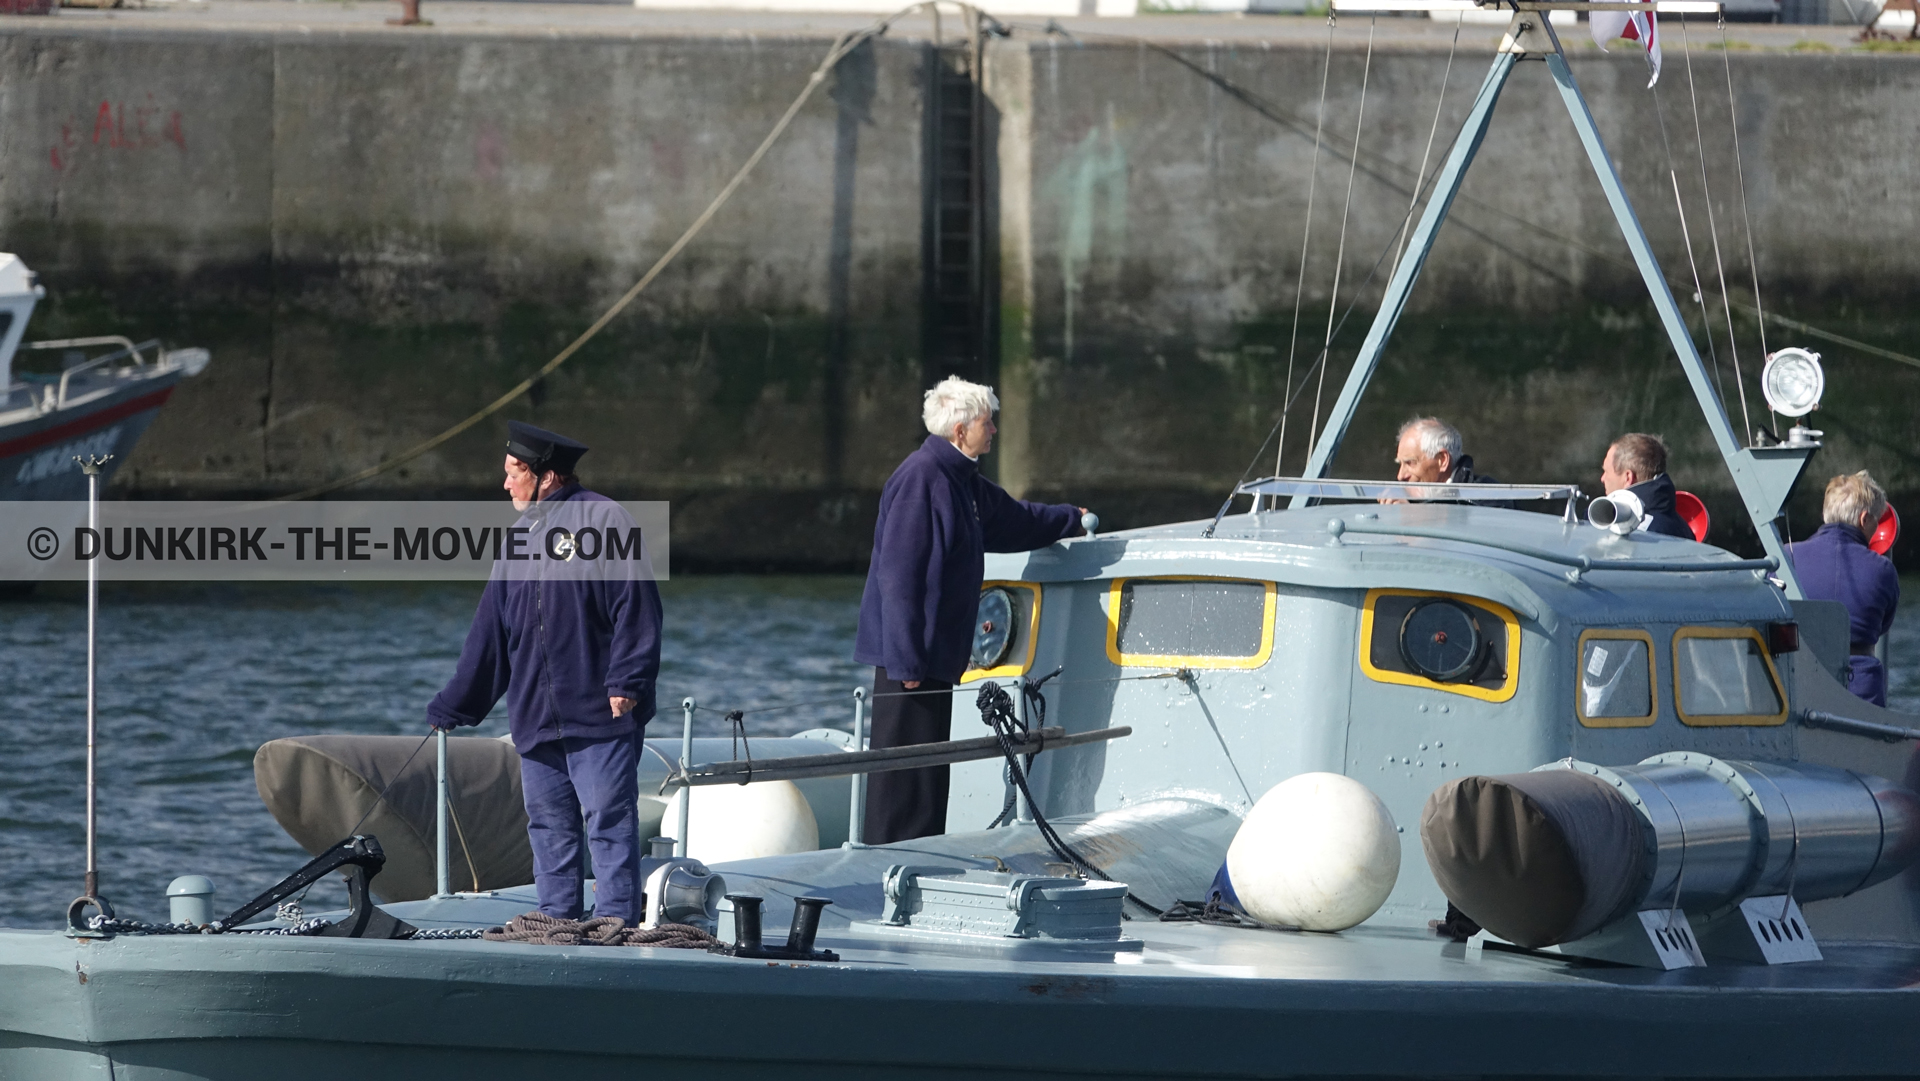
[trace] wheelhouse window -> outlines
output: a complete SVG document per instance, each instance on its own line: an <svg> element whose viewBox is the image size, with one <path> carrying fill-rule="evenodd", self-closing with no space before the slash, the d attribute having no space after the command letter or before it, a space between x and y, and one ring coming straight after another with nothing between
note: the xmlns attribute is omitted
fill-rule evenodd
<svg viewBox="0 0 1920 1081"><path fill-rule="evenodd" d="M1112 662L1124 666L1211 668L1255 668L1265 663L1271 653L1276 592L1274 583L1233 579L1172 577L1116 579L1109 590L1107 653Z"/></svg>
<svg viewBox="0 0 1920 1081"><path fill-rule="evenodd" d="M1778 675L1762 636L1753 628L1684 627L1676 632L1672 644L1676 706L1681 720L1688 725L1781 725L1786 721L1787 711Z"/></svg>
<svg viewBox="0 0 1920 1081"><path fill-rule="evenodd" d="M1363 672L1373 681L1420 687L1495 702L1505 702L1516 694L1520 656L1519 619L1505 606L1477 598L1431 591L1376 589L1366 594L1361 621L1360 664Z"/></svg>
<svg viewBox="0 0 1920 1081"><path fill-rule="evenodd" d="M1643 727L1653 725L1657 714L1652 636L1645 631L1606 629L1584 631L1579 641L1579 663L1576 692L1576 713L1581 723L1588 727Z"/></svg>
<svg viewBox="0 0 1920 1081"><path fill-rule="evenodd" d="M1003 678L1023 675L1030 669L1034 656L1041 605L1041 588L1033 583L1009 581L988 581L983 584L975 620L973 646L968 669L961 677L962 683L985 678Z"/></svg>

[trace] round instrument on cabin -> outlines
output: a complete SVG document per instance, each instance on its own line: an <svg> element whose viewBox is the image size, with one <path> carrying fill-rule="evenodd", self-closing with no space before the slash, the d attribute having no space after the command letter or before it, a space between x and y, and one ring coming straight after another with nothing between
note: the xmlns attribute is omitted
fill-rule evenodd
<svg viewBox="0 0 1920 1081"><path fill-rule="evenodd" d="M1437 682L1457 682L1471 679L1481 666L1487 646L1476 616L1465 606L1445 598L1432 598L1420 602L1410 609L1402 622L1399 639L1400 656L1412 672Z"/></svg>
<svg viewBox="0 0 1920 1081"><path fill-rule="evenodd" d="M972 667L982 669L992 668L1001 664L1011 651L1014 637L1015 605L1010 592L1001 588L991 588L982 592L979 600L971 658Z"/></svg>

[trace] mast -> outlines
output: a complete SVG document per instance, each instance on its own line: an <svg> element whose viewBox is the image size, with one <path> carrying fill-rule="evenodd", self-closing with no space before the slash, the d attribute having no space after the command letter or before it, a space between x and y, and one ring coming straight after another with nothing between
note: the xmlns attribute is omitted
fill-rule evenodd
<svg viewBox="0 0 1920 1081"><path fill-rule="evenodd" d="M1439 231L1484 138L1500 94L1517 60L1544 60L1659 316L1767 555L1778 563L1777 575L1791 599L1803 598L1778 525L1782 506L1816 446L1745 447L1737 437L1617 173L1547 15L1552 8L1717 13L1720 4L1711 0L1660 0L1656 3L1526 2L1512 2L1513 18L1404 254L1396 264L1381 305L1301 476L1312 479L1326 476ZM1336 10L1460 10L1475 6L1454 0L1336 0ZM1294 495L1290 507L1311 506L1311 495Z"/></svg>

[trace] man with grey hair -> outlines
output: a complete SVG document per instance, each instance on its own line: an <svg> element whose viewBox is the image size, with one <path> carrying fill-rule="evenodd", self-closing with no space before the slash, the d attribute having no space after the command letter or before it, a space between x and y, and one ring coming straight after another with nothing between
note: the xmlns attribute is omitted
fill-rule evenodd
<svg viewBox="0 0 1920 1081"><path fill-rule="evenodd" d="M924 394L923 420L930 435L892 474L882 491L869 571L861 604L854 658L875 667L871 746L875 749L948 740L951 733L951 687L969 666L986 552L1029 551L1081 533L1082 509L1068 504L1046 505L1017 500L979 474L978 460L991 450L999 402L992 389L951 376ZM944 834L949 785L948 766L875 773L869 779L863 841L876 844Z"/></svg>
<svg viewBox="0 0 1920 1081"><path fill-rule="evenodd" d="M1436 417L1419 417L1408 421L1399 428L1396 452L1397 480L1403 483L1457 484L1462 483L1495 483L1495 478L1474 473L1472 457L1463 453L1462 437L1457 429ZM1402 499L1386 499L1381 502L1407 502Z"/></svg>
<svg viewBox="0 0 1920 1081"><path fill-rule="evenodd" d="M1879 706L1886 706L1886 671L1874 648L1891 627L1900 596L1898 575L1891 561L1867 546L1888 504L1883 489L1864 471L1833 477L1825 490L1822 527L1811 537L1788 548L1796 576L1807 599L1839 601L1846 606L1850 619L1850 655L1846 674L1849 691Z"/></svg>

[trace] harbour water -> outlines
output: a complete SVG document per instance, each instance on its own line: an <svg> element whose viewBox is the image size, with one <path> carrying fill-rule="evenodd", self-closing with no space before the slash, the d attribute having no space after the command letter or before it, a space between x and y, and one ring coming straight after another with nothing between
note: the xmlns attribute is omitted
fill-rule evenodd
<svg viewBox="0 0 1920 1081"><path fill-rule="evenodd" d="M299 866L308 857L283 834L259 800L252 778L252 754L267 739L320 732L425 734L424 705L451 674L477 598L477 584L406 586L122 586L103 589L100 625L100 861L103 890L125 916L165 918L164 885L180 873L206 873L218 886L217 906L237 905ZM0 848L0 926L57 927L66 904L80 892L83 864L85 599L69 589L0 605ZM773 735L849 723L849 690L869 674L850 660L861 580L854 576L685 577L663 584L667 629L659 699L663 711L649 734L678 735L682 697L728 708L829 696L834 703L752 715L749 731ZM1892 640L1893 706L1920 713L1920 579L1908 579ZM462 735L497 736L505 731L504 708L485 725ZM700 714L701 734L725 734L719 713Z"/></svg>
<svg viewBox="0 0 1920 1081"><path fill-rule="evenodd" d="M308 856L284 834L260 801L251 773L254 751L269 739L310 733L425 734L424 706L451 675L478 597L479 584L408 586L110 586L103 588L99 629L100 863L103 892L124 916L165 919L164 887L177 874L204 873L217 883L216 906L237 906L304 863ZM84 868L85 594L67 589L0 604L0 823L0 926L57 926L80 888ZM851 723L851 690L867 672L851 661L860 578L686 577L661 584L667 621L657 719L648 734L679 736L683 697L728 708L841 694L840 702L754 715L749 732L775 734ZM503 704L485 724L460 735L498 736L507 730ZM701 734L724 734L720 714L700 713Z"/></svg>

